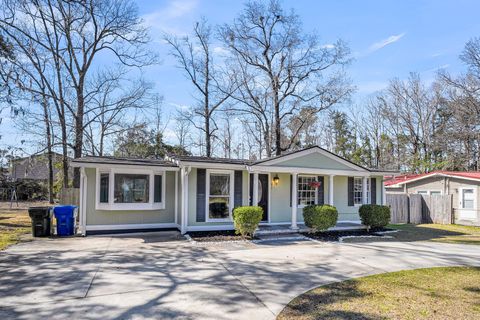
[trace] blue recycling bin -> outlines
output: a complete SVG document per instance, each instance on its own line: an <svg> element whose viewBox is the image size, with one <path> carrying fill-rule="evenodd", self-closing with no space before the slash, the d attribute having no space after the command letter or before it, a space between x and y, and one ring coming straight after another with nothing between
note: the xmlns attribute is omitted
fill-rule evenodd
<svg viewBox="0 0 480 320"><path fill-rule="evenodd" d="M69 205L65 205L61 206L56 206L54 209L54 214L56 219L57 225L57 236L70 236L75 234L75 225L77 210L77 206Z"/></svg>

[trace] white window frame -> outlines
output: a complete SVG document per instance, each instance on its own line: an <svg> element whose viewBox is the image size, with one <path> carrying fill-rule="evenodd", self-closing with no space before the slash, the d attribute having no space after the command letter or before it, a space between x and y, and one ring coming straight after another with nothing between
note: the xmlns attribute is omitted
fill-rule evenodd
<svg viewBox="0 0 480 320"><path fill-rule="evenodd" d="M358 207L362 205L363 205L363 177L354 177L353 194L354 206ZM361 188L360 195L360 202L358 203L356 203L355 192L355 185L358 180L360 181ZM369 178L367 181L367 189L368 187L368 182Z"/></svg>
<svg viewBox="0 0 480 320"><path fill-rule="evenodd" d="M304 205L300 204L299 194L301 190L300 191L299 185L300 187L300 178L303 177L314 178L316 182L317 180L318 182L318 176L314 175L310 175L304 174L300 175L300 173L297 177L297 208L303 208L307 205ZM314 190L315 198L314 203L317 204L318 202L318 193L317 189ZM321 187L325 187L323 185L323 183Z"/></svg>
<svg viewBox="0 0 480 320"><path fill-rule="evenodd" d="M206 193L205 191L206 198L205 208L206 214L206 222L232 222L233 220L232 216L234 200L234 171L230 170L218 170L206 169ZM209 218L209 210L210 188L210 175L213 174L225 174L230 176L229 197L229 218Z"/></svg>
<svg viewBox="0 0 480 320"><path fill-rule="evenodd" d="M418 190L417 189L416 194L420 194L429 195L429 194L428 190Z"/></svg>
<svg viewBox="0 0 480 320"><path fill-rule="evenodd" d="M441 194L439 195L443 195L443 194L442 190L429 190L428 193L430 195L432 195L432 192L435 192Z"/></svg>
<svg viewBox="0 0 480 320"><path fill-rule="evenodd" d="M95 209L98 210L121 211L126 210L158 210L165 209L166 175L164 170L144 169L109 168L111 169L96 168L96 194ZM115 174L141 174L149 176L149 202L145 203L114 203L114 180ZM108 203L100 203L100 175L104 173L109 173L109 178ZM154 176L159 174L162 178L161 202L154 202Z"/></svg>

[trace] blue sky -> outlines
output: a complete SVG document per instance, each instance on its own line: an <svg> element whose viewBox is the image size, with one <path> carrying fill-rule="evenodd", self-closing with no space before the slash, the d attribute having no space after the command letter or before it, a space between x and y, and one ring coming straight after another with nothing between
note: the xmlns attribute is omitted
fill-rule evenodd
<svg viewBox="0 0 480 320"><path fill-rule="evenodd" d="M412 1L365 0L361 1L348 0L296 1L283 0L284 8L293 8L302 19L305 31L317 33L326 45L340 38L349 44L354 60L347 71L357 90L353 98L353 104L360 106L365 97L385 87L393 77L406 78L410 72L418 72L425 81L432 81L438 69L443 68L452 73L458 73L465 70L458 57L469 38L480 36L480 20L477 15L480 10L480 1L468 0L446 1L447 0ZM189 106L192 102L192 87L168 55L168 49L161 39L161 32L167 32L182 35L190 32L194 24L203 15L214 25L230 22L242 9L244 1L196 0L179 0L147 1L138 1L140 14L151 29L152 39L151 49L157 51L162 61L160 65L150 67L143 72L146 80L154 82L156 91L165 97L164 105L166 117L179 106ZM7 136L18 141L22 135L7 122L0 126L0 132L3 136L1 143ZM173 136L167 132L167 139L174 143Z"/></svg>

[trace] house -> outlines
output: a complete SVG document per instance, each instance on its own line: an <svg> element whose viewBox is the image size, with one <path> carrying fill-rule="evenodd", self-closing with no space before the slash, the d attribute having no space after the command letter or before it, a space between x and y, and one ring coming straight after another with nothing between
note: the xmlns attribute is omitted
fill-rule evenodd
<svg viewBox="0 0 480 320"><path fill-rule="evenodd" d="M480 225L480 207L479 194L478 189L480 185L480 172L434 171L426 174L408 175L404 175L395 177L386 181L385 182L386 193L391 194L397 194L401 193L406 194L441 195L452 195L452 205L455 219L455 223L470 225Z"/></svg>
<svg viewBox="0 0 480 320"><path fill-rule="evenodd" d="M48 183L48 153L43 153L20 158L11 159L10 177L13 181L17 181L26 180L35 181L43 183ZM61 167L56 164L61 164L63 156L60 154L53 152L53 159L54 167L53 169L55 178L60 170L61 172ZM71 161L70 157L68 161ZM71 175L74 172L70 172Z"/></svg>
<svg viewBox="0 0 480 320"><path fill-rule="evenodd" d="M233 230L232 211L233 207L257 204L264 209L262 225L286 225L296 230L303 221L302 207L311 204L333 204L339 210L339 221L359 222L358 208L363 203L385 203L383 176L393 173L367 169L342 158L319 147L315 146L263 160L226 159L189 156L173 156L162 159L131 159L107 157L83 157L72 160L72 166L80 167L81 173L80 200L80 226L83 234L102 231L178 228L182 233L192 231Z"/></svg>

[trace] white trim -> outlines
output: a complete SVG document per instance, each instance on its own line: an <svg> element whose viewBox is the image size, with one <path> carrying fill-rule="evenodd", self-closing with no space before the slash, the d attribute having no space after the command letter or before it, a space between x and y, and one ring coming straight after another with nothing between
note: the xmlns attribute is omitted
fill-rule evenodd
<svg viewBox="0 0 480 320"><path fill-rule="evenodd" d="M259 195L258 194L258 190L259 176L258 172L254 172L253 175L253 182L252 189L253 187L252 194L252 206L258 206L258 199Z"/></svg>
<svg viewBox="0 0 480 320"><path fill-rule="evenodd" d="M252 171L262 173L262 172L281 173L302 173L320 175L327 175L334 174L332 175L355 176L377 176L377 174L366 171L343 170L331 169L322 169L302 167L290 167L259 165L255 165L248 168Z"/></svg>
<svg viewBox="0 0 480 320"><path fill-rule="evenodd" d="M87 231L102 231L127 230L143 229L170 228L180 228L179 224L173 223L152 223L150 224L129 224L107 225L87 225L86 228Z"/></svg>
<svg viewBox="0 0 480 320"><path fill-rule="evenodd" d="M206 210L206 222L232 222L233 220L232 215L234 203L234 170L218 170L206 169L206 200L205 206ZM230 176L229 196L228 194L229 200L229 217L220 219L210 218L209 215L209 210L210 188L210 174L227 174Z"/></svg>
<svg viewBox="0 0 480 320"><path fill-rule="evenodd" d="M176 172L174 173L175 177L174 179L175 191L175 196L174 194L175 201L174 210L175 220L175 224L178 224L178 172Z"/></svg>
<svg viewBox="0 0 480 320"><path fill-rule="evenodd" d="M87 168L92 168L109 169L113 167L127 170L128 169L132 169L145 168L153 170L168 171L179 171L179 167L169 166L164 166L144 164L132 164L126 165L128 164L105 163L97 163L91 162L87 163L79 162L72 161L72 167Z"/></svg>
<svg viewBox="0 0 480 320"><path fill-rule="evenodd" d="M434 189L432 190L428 190L428 194L431 195L432 195L432 192L439 192L441 196L442 194L443 196L443 191L438 189Z"/></svg>
<svg viewBox="0 0 480 320"><path fill-rule="evenodd" d="M245 170L247 166L246 164L233 164L229 163L209 162L198 162L180 161L179 164L181 166L189 166L197 168L212 169L217 170L215 169L224 170Z"/></svg>
<svg viewBox="0 0 480 320"><path fill-rule="evenodd" d="M329 205L333 206L334 204L334 175L329 175L329 201Z"/></svg>
<svg viewBox="0 0 480 320"><path fill-rule="evenodd" d="M182 168L181 170L182 192L182 206L181 233L184 234L187 232L188 220L188 212L189 208L188 204L189 198L188 200L189 182L189 174L191 170L191 166L186 168Z"/></svg>
<svg viewBox="0 0 480 320"><path fill-rule="evenodd" d="M480 179L465 177L455 175L451 175L442 173L434 173L427 175L423 176L398 182L395 184L389 185L385 187L390 188L394 188L399 187L402 185L432 177L441 177L456 178L471 181L479 182L480 180Z"/></svg>
<svg viewBox="0 0 480 320"><path fill-rule="evenodd" d="M336 155L329 152L318 147L313 147L306 150L299 151L288 155L282 156L269 160L260 163L257 165L269 165L281 163L290 160L302 157L311 154L317 153L327 157L331 159L347 166L353 169L360 171L370 172L364 168L348 161Z"/></svg>
<svg viewBox="0 0 480 320"><path fill-rule="evenodd" d="M291 229L298 229L297 223L297 219L298 193L298 174L293 172L292 177L292 194L290 195L292 200L291 215Z"/></svg>
<svg viewBox="0 0 480 320"><path fill-rule="evenodd" d="M125 168L110 167L109 170L98 168L96 168L96 182L95 187L96 191L95 208L97 210L115 211L136 210L161 210L165 209L166 195L166 172L161 170L144 169L134 168L125 169ZM149 176L149 202L145 203L114 203L114 184L115 174L143 174ZM103 173L109 173L109 186L108 203L100 203L100 175ZM161 202L154 202L154 175L162 175L162 189Z"/></svg>
<svg viewBox="0 0 480 320"><path fill-rule="evenodd" d="M457 220L475 220L477 219L476 214L478 210L477 205L477 186L472 185L470 186L459 187L458 190L459 194L458 195L458 206L459 204L458 211ZM463 208L463 191L466 190L473 190L473 208L471 209L467 209ZM468 216L466 217L460 217L461 213L465 214Z"/></svg>
<svg viewBox="0 0 480 320"><path fill-rule="evenodd" d="M268 217L267 217L268 219L267 220L269 224L271 221L271 203L272 185L272 180L271 173L268 173L268 213L267 211Z"/></svg>
<svg viewBox="0 0 480 320"><path fill-rule="evenodd" d="M84 237L86 234L86 220L87 222L86 216L87 212L86 208L87 204L87 196L86 192L87 188L87 181L88 183L87 177L85 172L85 168L80 168L80 177L81 175L80 182L80 220L81 233Z"/></svg>

